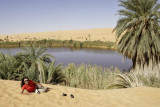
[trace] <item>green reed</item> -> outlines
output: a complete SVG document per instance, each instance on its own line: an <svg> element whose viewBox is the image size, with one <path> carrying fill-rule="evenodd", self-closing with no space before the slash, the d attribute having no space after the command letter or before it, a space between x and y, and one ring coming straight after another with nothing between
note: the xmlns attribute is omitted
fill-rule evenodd
<svg viewBox="0 0 160 107"><path fill-rule="evenodd" d="M102 41L82 41L84 42L79 41L75 41L71 39L72 40L52 40L54 39L50 40L44 39L43 40L31 41L33 40L27 41L19 41L15 42L11 41L0 41L0 48L4 48L19 47L24 47L28 45L32 46L33 45L37 47L41 46L50 47L64 47L79 48L105 48L114 49L116 48L116 44L115 42L105 41L106 42Z"/></svg>
<svg viewBox="0 0 160 107"><path fill-rule="evenodd" d="M76 66L75 64L70 64L64 68L64 71L63 71L66 77L67 79L68 77L68 81L67 83L69 84L65 84L68 86L80 88L91 89L107 89L108 85L113 82L115 78L114 77L114 73L116 73L121 72L117 69L109 68L109 69L101 67L102 66L93 65L95 66L82 64Z"/></svg>

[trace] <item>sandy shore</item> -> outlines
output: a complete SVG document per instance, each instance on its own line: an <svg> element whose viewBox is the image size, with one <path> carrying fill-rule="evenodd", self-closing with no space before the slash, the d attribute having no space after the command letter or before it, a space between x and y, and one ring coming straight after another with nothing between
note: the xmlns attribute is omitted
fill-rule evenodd
<svg viewBox="0 0 160 107"><path fill-rule="evenodd" d="M68 87L58 86L48 85L44 84L44 86L48 86L48 87L52 88L52 90L46 93L38 94L33 93L32 95L24 95L20 94L20 82L18 81L0 80L0 107L160 107L160 89L156 88L144 87L132 88L128 89L124 89L104 90L91 90L72 88ZM64 97L62 95L63 92L68 94L68 96ZM69 95L72 94L76 97L71 99Z"/></svg>
<svg viewBox="0 0 160 107"><path fill-rule="evenodd" d="M71 40L84 41L93 41L97 40L104 41L110 41L115 42L115 33L112 33L113 29L114 28L100 28L98 29L94 29L78 30L73 30L59 31L47 32L31 33L16 34L8 35L0 35L0 39L4 40L8 39L10 41L20 41L24 40L22 41L35 40L49 39L62 40L69 40L73 39Z"/></svg>

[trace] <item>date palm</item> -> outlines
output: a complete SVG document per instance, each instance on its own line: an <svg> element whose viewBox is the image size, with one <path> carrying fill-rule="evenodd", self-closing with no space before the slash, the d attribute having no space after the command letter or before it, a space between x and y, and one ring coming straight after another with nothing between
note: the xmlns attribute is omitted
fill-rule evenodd
<svg viewBox="0 0 160 107"><path fill-rule="evenodd" d="M28 76L31 79L37 82L52 84L56 84L67 81L66 80L66 77L64 75L62 71L62 65L60 64L56 66L55 65L55 60L51 61L52 56L50 54L46 54L46 48L41 48L43 47L36 48L33 46L31 47L26 47L24 48L24 52L20 53L16 56L17 61L21 61L22 63L20 69L24 69L22 70L24 74L24 75Z"/></svg>
<svg viewBox="0 0 160 107"><path fill-rule="evenodd" d="M48 65L46 65L47 70L46 68L47 72L46 73L46 83L51 84L57 84L61 83L66 82L66 78L63 72L62 71L62 65L60 64L55 66L55 61L51 61L53 62Z"/></svg>
<svg viewBox="0 0 160 107"><path fill-rule="evenodd" d="M158 68L160 57L160 10L160 5L157 0L119 0L120 4L121 5L118 5L123 7L123 9L119 10L118 13L121 16L117 23L117 24L114 30L116 32L118 44L117 49L124 55L131 58L133 63L132 71L151 71L158 70Z"/></svg>
<svg viewBox="0 0 160 107"><path fill-rule="evenodd" d="M22 52L15 56L17 60L22 61L22 64L20 68L25 68L25 72L26 70L31 73L27 73L30 74L32 73L34 75L30 75L31 77L31 79L36 79L35 76L36 78L38 74L39 78L39 82L44 83L45 83L46 79L45 81L45 74L44 65L48 63L52 63L51 62L50 58L53 57L49 54L44 53L46 52L46 48L41 48L43 47L36 48L33 46L30 47L26 47L24 48L24 52Z"/></svg>
<svg viewBox="0 0 160 107"><path fill-rule="evenodd" d="M9 55L5 55L2 53L0 53L0 79L16 80L21 76L19 72L18 73L17 69L19 65L19 64L15 58L15 57Z"/></svg>

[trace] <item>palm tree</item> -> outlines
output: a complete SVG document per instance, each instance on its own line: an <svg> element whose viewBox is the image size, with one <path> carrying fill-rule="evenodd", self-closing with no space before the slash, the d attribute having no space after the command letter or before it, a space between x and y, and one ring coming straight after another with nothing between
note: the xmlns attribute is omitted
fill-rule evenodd
<svg viewBox="0 0 160 107"><path fill-rule="evenodd" d="M151 72L159 70L160 52L160 13L159 8L160 10L160 5L157 0L119 0L120 4L121 5L118 5L123 7L124 8L118 11L118 12L121 17L120 17L114 30L112 31L116 31L117 38L118 44L117 49L124 55L131 58L133 63L133 66L131 71L137 71L145 73L146 72Z"/></svg>
<svg viewBox="0 0 160 107"><path fill-rule="evenodd" d="M60 64L56 66L55 65L55 60L51 61L52 56L49 54L47 54L45 53L47 49L42 47L36 48L33 45L32 47L28 47L24 48L24 52L20 53L19 54L15 56L18 62L22 62L21 66L19 68L23 73L31 79L37 82L52 84L56 84L61 83L66 81L66 78L62 71L62 65Z"/></svg>
<svg viewBox="0 0 160 107"><path fill-rule="evenodd" d="M46 76L46 83L50 84L54 84L63 83L64 82L65 83L67 79L66 78L63 72L62 71L62 65L60 64L56 66L55 65L55 61L52 61L52 63L48 65L47 65L46 69L47 67L46 71L47 69Z"/></svg>
<svg viewBox="0 0 160 107"><path fill-rule="evenodd" d="M45 75L46 75L45 70L44 68L45 64L51 63L51 59L50 58L54 57L49 54L47 54L45 53L47 49L45 48L41 48L43 47L36 48L33 46L30 47L26 47L24 48L24 52L22 52L15 56L17 60L21 60L22 61L22 65L21 66L24 70L28 72L28 76L32 78L30 79L37 80L36 77L39 76L38 82L39 81L40 83L44 83L46 82ZM29 74L33 73L32 74L32 75Z"/></svg>
<svg viewBox="0 0 160 107"><path fill-rule="evenodd" d="M16 80L20 77L21 77L21 75L17 70L18 66L19 68L19 63L17 61L14 57L9 55L5 55L2 53L0 53L0 79Z"/></svg>
<svg viewBox="0 0 160 107"><path fill-rule="evenodd" d="M55 84L64 83L66 82L66 78L63 72L62 71L62 65L60 64L56 66L55 65L55 61L52 61L52 62L48 64L44 64L44 62L41 66L40 64L41 68L42 72L43 70L43 77L39 77L41 78L42 78L43 81L41 82L49 84ZM29 68L24 62L23 66L24 64L23 70L24 68L23 72L24 70L24 75L28 76L29 78L33 80L38 82L39 80L38 76L39 76L39 71L35 70L37 69L36 67L36 63L33 63Z"/></svg>

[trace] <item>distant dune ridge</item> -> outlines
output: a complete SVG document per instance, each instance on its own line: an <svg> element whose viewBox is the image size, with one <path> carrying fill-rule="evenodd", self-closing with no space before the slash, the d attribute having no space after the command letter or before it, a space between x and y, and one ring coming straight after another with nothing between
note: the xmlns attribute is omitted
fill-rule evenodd
<svg viewBox="0 0 160 107"><path fill-rule="evenodd" d="M23 41L34 40L50 39L61 40L69 40L73 39L71 40L84 41L93 41L97 40L104 41L108 41L115 42L116 38L115 36L115 32L113 33L112 34L113 28L100 28L98 29L94 29L78 30L73 30L57 31L47 32L31 33L14 34L8 35L1 35L0 38L1 40L8 39L10 41L20 41L25 40Z"/></svg>
<svg viewBox="0 0 160 107"><path fill-rule="evenodd" d="M32 95L24 95L20 94L21 89L20 86L20 81L0 80L0 107L160 107L160 89L158 88L143 87L131 88L123 89L103 90L92 90L82 89L67 87L60 86L43 84L45 86L52 88L52 90L46 93L38 94L33 93ZM69 94L73 94L76 98L71 98ZM63 92L67 94L67 96L62 96Z"/></svg>

